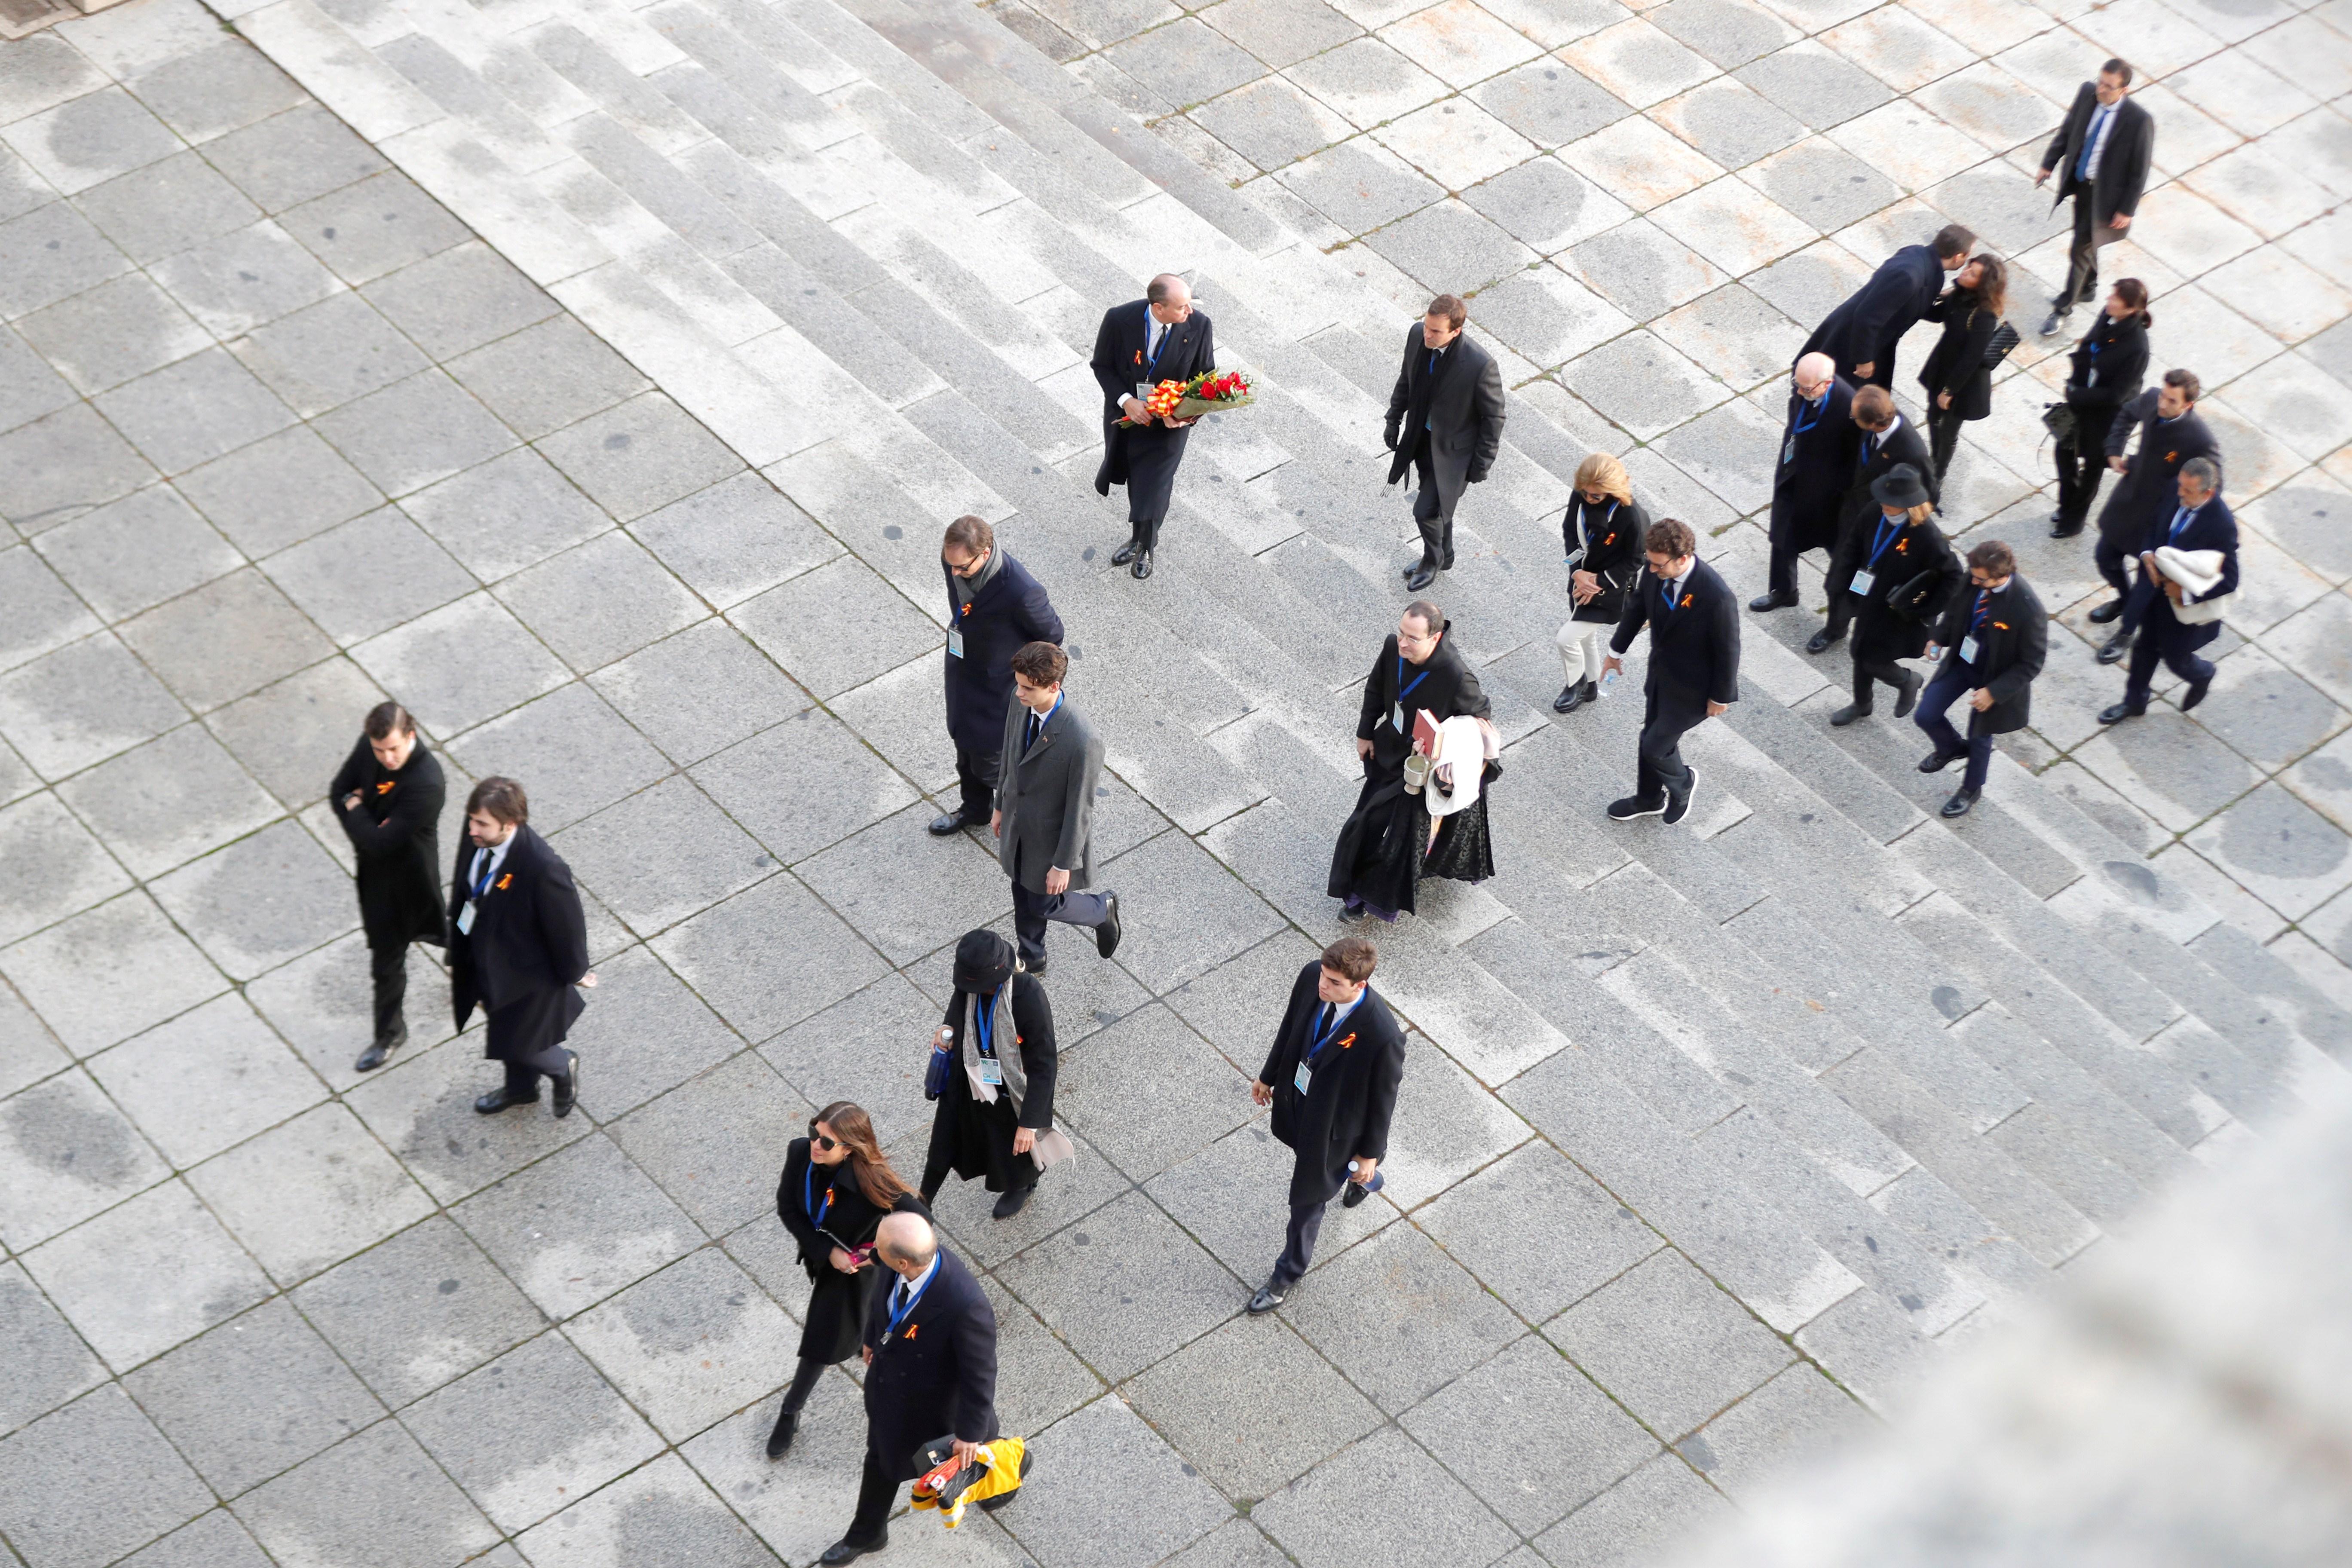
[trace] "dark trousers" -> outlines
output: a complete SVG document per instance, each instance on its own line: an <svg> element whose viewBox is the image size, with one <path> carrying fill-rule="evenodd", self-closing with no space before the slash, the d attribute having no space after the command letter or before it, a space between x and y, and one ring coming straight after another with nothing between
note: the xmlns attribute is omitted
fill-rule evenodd
<svg viewBox="0 0 2352 1568"><path fill-rule="evenodd" d="M2141 629L2131 648L2124 703L2133 713L2144 710L2149 700L2154 672L2160 662L2182 680L2195 685L2210 681L2216 668L2182 641L2180 626L2168 612Z"/></svg>
<svg viewBox="0 0 2352 1568"><path fill-rule="evenodd" d="M1423 540L1424 564L1450 570L1454 562L1451 509L1444 507L1433 465L1429 437L1425 431L1417 438L1413 457L1417 491L1412 513Z"/></svg>
<svg viewBox="0 0 2352 1568"><path fill-rule="evenodd" d="M571 1071L571 1054L566 1047L558 1044L545 1047L527 1057L507 1060L503 1063L509 1097L536 1097L540 1078L564 1079Z"/></svg>
<svg viewBox="0 0 2352 1568"><path fill-rule="evenodd" d="M409 944L405 941L394 945L370 948L371 972L373 997L373 1038L378 1042L405 1036L404 1005L406 984L405 964Z"/></svg>
<svg viewBox="0 0 2352 1568"><path fill-rule="evenodd" d="M956 769L961 795L960 814L967 822L985 824L992 815L993 794L1000 776L1001 752L978 752L958 748L956 752Z"/></svg>
<svg viewBox="0 0 2352 1568"><path fill-rule="evenodd" d="M2055 301L2057 308L2065 309L2095 300L2098 280L2097 247L2094 236L2095 203L2093 186L2079 187L2074 197L2074 223L2069 252L2069 268L2066 285Z"/></svg>
<svg viewBox="0 0 2352 1568"><path fill-rule="evenodd" d="M1940 486L1951 461L1965 420L1958 413L1931 406L1925 418L1936 482Z"/></svg>
<svg viewBox="0 0 2352 1568"><path fill-rule="evenodd" d="M1045 937L1048 921L1089 928L1101 926L1108 916L1108 898L1100 892L1072 890L1057 895L1032 892L1016 879L1013 883L1015 931L1023 963L1033 968L1045 960Z"/></svg>
<svg viewBox="0 0 2352 1568"><path fill-rule="evenodd" d="M1840 548L1833 549L1825 582L1827 616L1824 628L1833 640L1847 635L1859 600L1850 590L1858 557L1843 547L1846 542L1841 537Z"/></svg>
<svg viewBox="0 0 2352 1568"><path fill-rule="evenodd" d="M879 1542L886 1532L889 1514L898 1496L898 1483L890 1478L869 1448L865 1458L856 1511L845 1539L854 1544L870 1546Z"/></svg>
<svg viewBox="0 0 2352 1568"><path fill-rule="evenodd" d="M1874 683L1882 682L1900 689L1916 677L1893 659L1864 658L1857 651L1853 659L1852 692L1854 706L1865 713L1873 708Z"/></svg>
<svg viewBox="0 0 2352 1568"><path fill-rule="evenodd" d="M1286 1244L1273 1271L1276 1280L1286 1287L1299 1280L1310 1266L1320 1226L1328 1200L1323 1202L1292 1206L1286 1236Z"/></svg>
<svg viewBox="0 0 2352 1568"><path fill-rule="evenodd" d="M2058 483L2058 512L2063 523L2071 528L2079 528L2086 519L2107 468L2104 446L2116 413L2113 407L2075 406L2076 427L2073 439L2057 444L2054 451Z"/></svg>
<svg viewBox="0 0 2352 1568"><path fill-rule="evenodd" d="M1806 547L1798 542L1812 525L1812 520L1790 515L1770 535L1768 583L1769 592L1795 600L1799 595L1797 563Z"/></svg>
<svg viewBox="0 0 2352 1568"><path fill-rule="evenodd" d="M1989 732L1978 732L1973 723L1965 741L1947 716L1948 710L1979 685L1974 668L1956 663L1929 681L1914 713L1915 722L1927 734L1939 754L1957 755L1965 752L1968 759L1963 788L1981 792L1988 774L1994 737Z"/></svg>
<svg viewBox="0 0 2352 1568"><path fill-rule="evenodd" d="M2116 635L2128 635L2137 629L2145 616L2148 597L2140 592L2134 579L2138 574L2132 569L2138 559L2102 536L2095 547L2094 562L2103 579L2115 588L2124 605Z"/></svg>
<svg viewBox="0 0 2352 1568"><path fill-rule="evenodd" d="M826 1363L815 1357L803 1357L799 1360L794 1377L785 1394L782 1408L785 1411L797 1412L803 1408L826 1366Z"/></svg>
<svg viewBox="0 0 2352 1568"><path fill-rule="evenodd" d="M1679 742L1683 734L1706 718L1706 702L1678 694L1666 693L1653 686L1645 694L1644 719L1638 743L1637 796L1645 801L1683 799L1693 783L1690 771L1679 755Z"/></svg>

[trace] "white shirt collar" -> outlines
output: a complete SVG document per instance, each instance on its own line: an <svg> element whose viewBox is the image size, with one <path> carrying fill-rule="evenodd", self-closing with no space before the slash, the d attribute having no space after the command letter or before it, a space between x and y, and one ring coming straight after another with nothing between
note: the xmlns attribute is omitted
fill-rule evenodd
<svg viewBox="0 0 2352 1568"><path fill-rule="evenodd" d="M494 879L509 850L514 843L520 827L519 824L517 829L509 833L503 842L495 847L478 848L471 873L473 882L478 884L487 877Z"/></svg>
<svg viewBox="0 0 2352 1568"><path fill-rule="evenodd" d="M904 1275L899 1275L893 1294L892 1303L893 1307L902 1304L928 1284L938 1270L942 1254L935 1253L934 1258L922 1273L910 1282Z"/></svg>
<svg viewBox="0 0 2352 1568"><path fill-rule="evenodd" d="M1368 983L1359 990L1355 998L1348 1003L1337 1005L1326 1003L1325 1005L1333 1007L1332 1027L1336 1028L1339 1023L1349 1016L1369 994L1370 987Z"/></svg>

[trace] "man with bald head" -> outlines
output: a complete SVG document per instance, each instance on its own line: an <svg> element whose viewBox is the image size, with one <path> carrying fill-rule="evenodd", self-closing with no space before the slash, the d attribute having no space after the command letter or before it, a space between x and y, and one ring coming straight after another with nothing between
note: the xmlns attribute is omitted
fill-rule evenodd
<svg viewBox="0 0 2352 1568"><path fill-rule="evenodd" d="M817 1560L826 1565L846 1563L887 1547L887 1520L901 1484L923 1473L917 1452L935 1439L947 1435L961 1458L1001 1435L994 1404L998 1332L992 1308L968 1267L940 1247L932 1226L921 1215L900 1212L884 1216L876 1233L876 1258L898 1278L874 1299L862 1336L868 1439L856 1514L846 1534ZM981 1502L982 1509L1001 1505L1018 1493L1007 1493Z"/></svg>
<svg viewBox="0 0 2352 1568"><path fill-rule="evenodd" d="M1111 559L1115 565L1129 565L1135 579L1148 578L1192 421L1164 419L1149 413L1144 399L1162 381L1182 382L1216 368L1213 328L1208 315L1195 308L1184 278L1166 272L1151 279L1145 299L1111 308L1102 319L1090 366L1105 397L1103 418L1105 454L1095 482L1098 493L1107 497L1114 484L1128 487L1131 538Z"/></svg>
<svg viewBox="0 0 2352 1568"><path fill-rule="evenodd" d="M1837 539L1841 501L1853 468L1858 433L1850 415L1854 388L1838 374L1832 355L1817 351L1802 354L1795 363L1784 431L1777 459L1769 525L1770 552L1767 592L1748 602L1751 612L1763 613L1798 605L1796 558L1810 549L1832 550Z"/></svg>

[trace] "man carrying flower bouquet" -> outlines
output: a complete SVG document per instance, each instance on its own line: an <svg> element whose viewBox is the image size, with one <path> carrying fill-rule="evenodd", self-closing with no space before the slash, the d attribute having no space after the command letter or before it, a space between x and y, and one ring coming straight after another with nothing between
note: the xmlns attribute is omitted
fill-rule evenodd
<svg viewBox="0 0 2352 1568"><path fill-rule="evenodd" d="M1187 383L1215 367L1213 327L1208 316L1193 308L1187 282L1172 273L1153 278L1144 299L1111 308L1103 318L1090 365L1106 398L1104 416L1105 455L1095 485L1105 497L1116 483L1128 488L1131 537L1112 558L1114 564L1129 565L1135 579L1149 578L1160 528L1170 505L1175 476L1193 419L1154 414L1146 402L1162 383Z"/></svg>

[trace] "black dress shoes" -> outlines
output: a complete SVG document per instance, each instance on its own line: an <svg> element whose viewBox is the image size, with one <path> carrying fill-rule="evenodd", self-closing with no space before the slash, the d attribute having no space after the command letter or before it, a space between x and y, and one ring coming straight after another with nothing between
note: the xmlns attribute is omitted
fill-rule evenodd
<svg viewBox="0 0 2352 1568"><path fill-rule="evenodd" d="M790 1449L795 1436L799 1410L789 1405L782 1408L766 1442L765 1450L766 1457L771 1459L780 1458Z"/></svg>
<svg viewBox="0 0 2352 1568"><path fill-rule="evenodd" d="M1437 568L1428 563L1424 563L1411 570L1407 576L1408 590L1418 593L1426 589L1434 582Z"/></svg>
<svg viewBox="0 0 2352 1568"><path fill-rule="evenodd" d="M2084 525L2081 521L2071 521L2061 516L2053 515L2049 536L2056 540L2074 537L2081 533Z"/></svg>
<svg viewBox="0 0 2352 1568"><path fill-rule="evenodd" d="M2205 699L2210 688L2210 680L2201 680L2189 683L2183 695L2180 705L2183 712L2193 710Z"/></svg>
<svg viewBox="0 0 2352 1568"><path fill-rule="evenodd" d="M1638 795L1622 798L1612 803L1607 808L1606 815L1612 820L1623 822L1655 815L1662 815L1667 810L1668 803L1664 797L1649 798Z"/></svg>
<svg viewBox="0 0 2352 1568"><path fill-rule="evenodd" d="M2129 651L2131 638L2128 633L2119 631L2100 647L2096 656L2097 662L2103 665L2111 665L2122 661Z"/></svg>
<svg viewBox="0 0 2352 1568"><path fill-rule="evenodd" d="M959 812L943 814L932 820L928 826L928 830L930 835L940 837L951 837L968 826L976 826L976 819L967 817Z"/></svg>
<svg viewBox="0 0 2352 1568"><path fill-rule="evenodd" d="M381 1067L392 1052L398 1048L407 1039L407 1032L404 1025L377 1038L363 1051L355 1063L355 1070L362 1072L373 1071Z"/></svg>
<svg viewBox="0 0 2352 1568"><path fill-rule="evenodd" d="M1131 576L1138 580L1147 580L1152 574L1152 558L1150 550L1142 550L1136 553L1130 570Z"/></svg>
<svg viewBox="0 0 2352 1568"><path fill-rule="evenodd" d="M1095 929L1099 956L1107 960L1112 957L1120 942L1123 933L1118 896L1115 891L1105 894L1106 914L1103 922Z"/></svg>
<svg viewBox="0 0 2352 1568"><path fill-rule="evenodd" d="M1834 727L1845 727L1863 718L1869 717L1873 711L1872 708L1857 704L1850 704L1834 711L1828 721Z"/></svg>
<svg viewBox="0 0 2352 1568"><path fill-rule="evenodd" d="M1793 607L1800 602L1794 594L1781 594L1769 592L1759 595L1749 601L1748 607L1751 612L1761 614L1786 607Z"/></svg>
<svg viewBox="0 0 2352 1568"><path fill-rule="evenodd" d="M1002 1220L1010 1218L1016 1215L1024 1207L1034 1189L1033 1184L1012 1187L1000 1195L992 1209L992 1217Z"/></svg>
<svg viewBox="0 0 2352 1568"><path fill-rule="evenodd" d="M1952 796L1940 809L1940 816L1946 818L1955 818L1968 815L1979 797L1980 791L1964 786Z"/></svg>
<svg viewBox="0 0 2352 1568"><path fill-rule="evenodd" d="M1918 764L1918 772L1927 774L1933 774L1941 772L1952 763L1959 759L1967 753L1938 749L1933 752Z"/></svg>
<svg viewBox="0 0 2352 1568"><path fill-rule="evenodd" d="M1909 716L1925 684L1924 678L1914 671L1908 674L1906 681L1900 689L1894 710L1894 718L1900 719Z"/></svg>
<svg viewBox="0 0 2352 1568"><path fill-rule="evenodd" d="M1565 714L1586 703L1597 700L1598 687L1596 682L1590 679L1568 685L1551 705L1556 712Z"/></svg>
<svg viewBox="0 0 2352 1568"><path fill-rule="evenodd" d="M1254 1293L1247 1305L1247 1310L1250 1315L1264 1315L1282 1306L1286 1300L1291 1286L1283 1282L1276 1276L1269 1276L1268 1279Z"/></svg>
<svg viewBox="0 0 2352 1568"><path fill-rule="evenodd" d="M1817 655L1823 652L1842 639L1843 634L1833 634L1825 627L1808 640L1805 650L1809 654Z"/></svg>
<svg viewBox="0 0 2352 1568"><path fill-rule="evenodd" d="M575 1105L581 1073L581 1060L576 1052L570 1052L570 1070L562 1078L555 1080L552 1102L553 1114L559 1120L570 1114Z"/></svg>
<svg viewBox="0 0 2352 1568"><path fill-rule="evenodd" d="M2095 718L2101 725L2112 725L2127 719L2142 716L2145 711L2145 707L2136 708L2123 702L2118 702L2100 711Z"/></svg>
<svg viewBox="0 0 2352 1568"><path fill-rule="evenodd" d="M2070 308L2053 308L2042 325L2039 335L2045 338L2056 336L2063 327L2071 312Z"/></svg>
<svg viewBox="0 0 2352 1568"><path fill-rule="evenodd" d="M1140 542L1131 539L1128 542L1118 550L1111 558L1111 563L1116 566L1127 565L1136 559L1141 550Z"/></svg>
<svg viewBox="0 0 2352 1568"><path fill-rule="evenodd" d="M2089 612L2086 617L2092 624L2105 624L2115 621L2123 614L2124 601L2120 596L2099 605Z"/></svg>
<svg viewBox="0 0 2352 1568"><path fill-rule="evenodd" d="M486 1115L496 1114L515 1107L537 1104L537 1093L515 1095L504 1085L498 1089L478 1097L474 1103L474 1109L478 1113Z"/></svg>
<svg viewBox="0 0 2352 1568"><path fill-rule="evenodd" d="M881 1552L887 1548L888 1540L887 1530L870 1543L856 1543L845 1538L826 1550L816 1561L829 1568L851 1563L866 1555Z"/></svg>
<svg viewBox="0 0 2352 1568"><path fill-rule="evenodd" d="M1684 792L1678 796L1670 796L1663 816L1664 824L1670 826L1678 825L1686 817L1695 796L1698 777L1696 768L1685 766L1690 778Z"/></svg>

